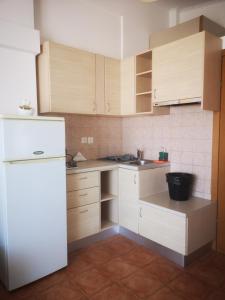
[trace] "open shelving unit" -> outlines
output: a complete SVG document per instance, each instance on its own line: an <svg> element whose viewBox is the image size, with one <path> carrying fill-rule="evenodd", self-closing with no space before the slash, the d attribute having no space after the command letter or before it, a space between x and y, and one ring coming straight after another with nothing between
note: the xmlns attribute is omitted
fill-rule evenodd
<svg viewBox="0 0 225 300"><path fill-rule="evenodd" d="M136 56L136 113L151 113L152 111L152 51L150 50Z"/></svg>
<svg viewBox="0 0 225 300"><path fill-rule="evenodd" d="M118 173L114 170L109 170L105 171L101 171L101 198L100 200L101 204L101 230L105 230L117 224L118 222Z"/></svg>

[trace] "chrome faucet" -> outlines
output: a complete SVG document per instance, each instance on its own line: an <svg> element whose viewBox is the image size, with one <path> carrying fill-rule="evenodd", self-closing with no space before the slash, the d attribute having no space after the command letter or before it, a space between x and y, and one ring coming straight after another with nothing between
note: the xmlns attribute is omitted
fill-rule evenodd
<svg viewBox="0 0 225 300"><path fill-rule="evenodd" d="M139 160L143 160L144 158L144 151L140 149L137 149L137 159Z"/></svg>

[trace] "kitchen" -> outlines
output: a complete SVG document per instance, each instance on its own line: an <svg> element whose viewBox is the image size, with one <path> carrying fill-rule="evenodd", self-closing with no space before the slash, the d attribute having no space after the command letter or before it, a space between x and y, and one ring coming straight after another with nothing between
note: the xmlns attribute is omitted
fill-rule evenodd
<svg viewBox="0 0 225 300"><path fill-rule="evenodd" d="M77 169L67 170L67 212L69 235L69 249L71 253L79 253L79 249L88 249L83 257L74 258L87 263L91 256L95 260L92 253L99 253L109 260L103 250L98 252L98 247L105 248L100 243L108 243L107 249L119 244L117 251L125 253L119 248L138 248L148 262L150 254L145 252L151 247L153 255L159 254L174 261L179 265L184 265L187 255L215 240L215 203L207 200L217 200L214 183L211 194L211 181L216 180L216 176L211 176L211 172L216 172L212 160L216 158L214 147L216 143L214 132L216 121L215 112L216 100L212 104L204 94L204 100L201 105L195 104L155 107L149 107L149 90L145 90L145 86L149 87L150 68L136 71L135 61L147 56L149 62L149 36L166 28L198 17L202 14L201 9L209 10L209 20L211 11L223 12L224 1L194 5L177 9L170 8L168 23L168 8L163 0L158 3L144 4L134 0L131 12L127 13L127 0L120 5L108 0L105 8L99 0L97 5L87 1L68 1L67 5L48 1L34 1L35 15L35 28L40 30L43 47L40 56L39 51L38 31L27 29L29 18L24 18L25 9L20 8L22 16L17 15L19 26L15 25L15 17L9 8L8 19L0 14L0 19L12 24L6 28L11 34L11 40L1 42L12 48L20 49L21 61L25 46L32 55L32 61L30 55L26 79L21 77L22 65L18 65L18 75L12 67L15 61L9 62L9 54L3 46L1 52L5 70L9 70L5 77L1 77L3 83L3 95L8 97L8 102L3 102L1 110L1 114L18 114L18 107L24 99L28 99L32 108L37 112L35 69L34 61L37 54L38 110L44 118L65 118L66 140L66 151L73 156L79 152L90 161L109 156L130 153L136 156L137 149L144 150L144 159L158 160L162 148L169 153L170 172L187 172L195 175L193 195L204 200L197 210L204 211L210 210L209 215L204 213L200 216L208 221L208 229L205 222L193 226L194 234L186 231L186 221L192 218L188 211L177 211L175 219L168 220L162 230L167 232L164 240L153 234L158 230L151 230L159 220L163 220L170 216L164 206L143 224L143 231L138 232L140 224L140 217L143 212L143 198L168 190L165 175L168 171L168 165L158 164L156 169L142 169L137 166L106 162L101 160L80 162ZM62 289L79 291L84 298L105 299L114 289L119 293L130 295L127 286L138 298L145 298L162 293L168 293L182 298L184 293L171 287L161 286L157 280L151 291L151 275L143 289L137 284L133 291L129 285L135 277L135 271L120 278L125 284L120 287L112 280L113 274L107 277L111 283L97 285L92 293L82 281L82 276L75 281L74 285L61 287ZM66 67L66 59L52 55L63 55L73 53L79 57L79 61L88 56L90 64L88 71L80 69L78 73ZM214 62L215 74L212 66L206 66L212 71L206 79L199 79L205 93L210 83L212 93L218 92L218 68ZM81 87L77 95L76 113L69 101L72 91L68 77L72 74ZM90 223L77 215L78 210L85 211L88 205L93 207L95 212ZM201 273L199 284L193 295L201 300L204 280ZM178 217L180 232L175 231L176 241L168 227ZM148 34L141 35L144 26L140 19L150 16ZM209 295L223 293L222 279L218 280L217 291L205 289ZM70 26L74 16L81 14L85 10L79 27ZM157 66L152 59L152 85L157 85ZM76 194L86 194L90 188L91 197L84 196L83 204L79 204ZM61 23L59 30L55 30L59 17L68 18L68 22ZM33 43L22 44L19 33L28 39L33 38ZM130 186L128 177L136 175L136 187ZM192 90L201 94L195 85L195 78L186 85L191 86ZM56 283L49 283L49 294L58 288ZM101 221L107 219L112 223L101 229ZM195 32L201 43L205 37L203 32ZM114 258L118 273L122 268L118 258ZM142 15L135 25L133 19L137 11ZM58 73L57 64L70 73ZM214 273L221 277L220 268L213 266ZM18 81L22 88L8 89ZM91 31L84 25L87 19L93 27ZM79 95L82 91L85 96L85 106L80 99ZM165 86L166 93L171 94L175 89ZM218 249L221 253L223 242L218 240ZM200 58L195 64L198 69L202 67ZM76 186L79 175L81 179L83 186ZM164 264L176 269L177 265L170 265L168 259ZM103 19L108 26L106 32L102 25ZM158 176L163 179L151 185ZM212 259L224 261L220 255ZM189 280L182 274L180 281ZM118 232L127 238L119 236L113 236ZM46 73L56 71L47 78ZM107 200L102 194L111 195ZM155 209L155 204L151 202L150 207ZM165 82L171 83L169 75ZM156 214L162 215L154 221ZM52 67L47 70L48 61ZM2 1L6 12L7 5ZM104 218L100 219L102 209ZM31 89L26 92L27 84ZM154 171L161 173L153 176ZM82 36L78 32L83 28ZM118 60L122 63L118 69ZM44 77L44 86L40 86ZM69 257L69 269L72 264ZM122 198L129 201L122 203ZM219 15L217 23L221 24ZM63 93L66 89L71 93ZM158 12L158 18L153 18ZM75 24L80 20L75 18ZM113 296L118 299L123 296ZM173 43L180 43L178 39ZM141 181L142 176L145 186ZM47 293L47 289L41 292Z"/></svg>

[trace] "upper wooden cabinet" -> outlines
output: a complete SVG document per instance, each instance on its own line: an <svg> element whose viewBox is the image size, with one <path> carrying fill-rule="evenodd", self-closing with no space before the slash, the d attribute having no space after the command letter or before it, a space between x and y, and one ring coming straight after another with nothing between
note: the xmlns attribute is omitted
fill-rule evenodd
<svg viewBox="0 0 225 300"><path fill-rule="evenodd" d="M79 113L90 114L95 114L97 108L95 100L95 54L51 42L45 42L42 47L42 54L38 56L39 101L39 109L41 113L50 112Z"/></svg>
<svg viewBox="0 0 225 300"><path fill-rule="evenodd" d="M210 110L219 111L220 107L220 84L221 62L221 39L206 32L201 32L190 36L162 46L152 50L152 67L154 71L152 74L152 81L153 103L155 106L159 106L189 103L200 102L203 109Z"/></svg>

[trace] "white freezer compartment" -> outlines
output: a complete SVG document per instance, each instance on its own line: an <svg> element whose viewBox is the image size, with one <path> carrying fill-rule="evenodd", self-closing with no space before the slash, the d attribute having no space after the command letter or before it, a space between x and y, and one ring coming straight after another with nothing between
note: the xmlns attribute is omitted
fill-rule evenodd
<svg viewBox="0 0 225 300"><path fill-rule="evenodd" d="M44 120L14 119L0 119L0 161L24 160L27 159L36 159L50 157L56 157L65 156L65 125L64 121L48 121Z"/></svg>
<svg viewBox="0 0 225 300"><path fill-rule="evenodd" d="M66 207L66 185L65 162L64 158L58 159L27 161L16 163L5 163L5 170L7 201L6 206L6 226L7 230L6 239L6 249L8 264L8 274L4 281L10 291L36 280L62 268L67 265L67 242Z"/></svg>

